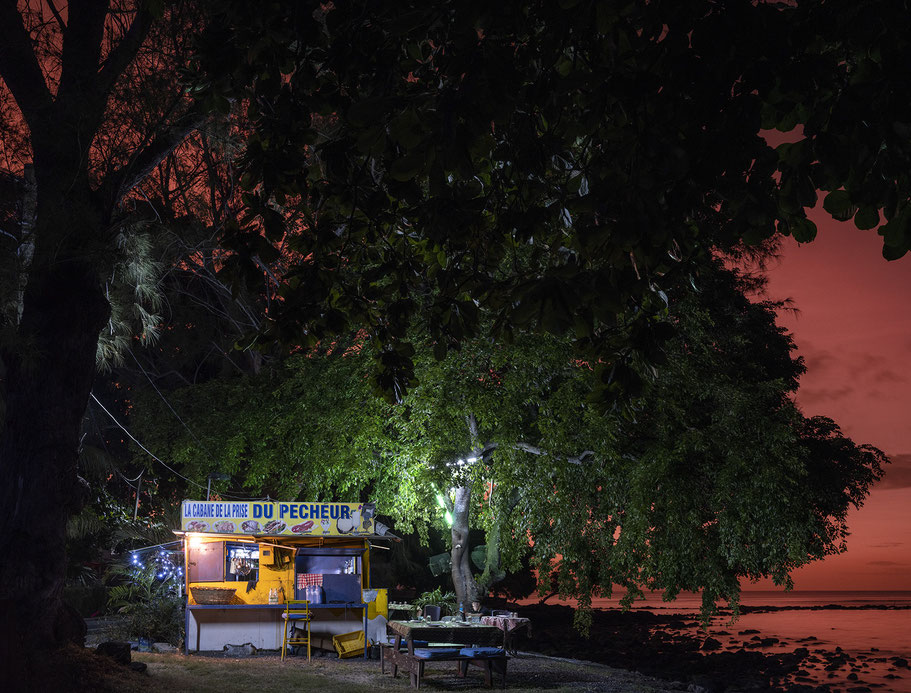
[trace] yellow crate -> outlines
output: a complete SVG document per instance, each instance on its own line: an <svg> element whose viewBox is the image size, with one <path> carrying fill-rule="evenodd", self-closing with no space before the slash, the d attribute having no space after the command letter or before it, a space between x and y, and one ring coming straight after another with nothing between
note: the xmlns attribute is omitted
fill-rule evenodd
<svg viewBox="0 0 911 693"><path fill-rule="evenodd" d="M357 631L338 635L333 637L333 643L340 658L349 658L355 656L361 656L364 654L365 636L363 631Z"/></svg>

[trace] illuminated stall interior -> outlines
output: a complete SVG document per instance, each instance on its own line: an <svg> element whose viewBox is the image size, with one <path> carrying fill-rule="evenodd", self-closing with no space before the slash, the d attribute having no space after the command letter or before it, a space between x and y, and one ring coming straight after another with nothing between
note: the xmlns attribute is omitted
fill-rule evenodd
<svg viewBox="0 0 911 693"><path fill-rule="evenodd" d="M358 525L345 533L332 533L324 524L320 536L289 534L286 524L267 523L266 527L286 533L268 534L186 530L212 526L222 529L254 526L236 521L204 522L185 512L179 534L184 537L187 606L186 617L186 651L219 651L229 644L238 645L249 643L260 649L281 649L284 602L289 599L308 599L313 609L311 633L313 647L329 650L337 649L334 637L362 630L366 642L377 639L370 626L381 627L385 624L387 593L385 589L371 589L370 576L371 549L387 548L377 542L398 539L387 533L377 534L373 523L358 517ZM185 501L185 508L192 507L196 514L212 511L205 503ZM286 508L288 504L274 504L276 517ZM314 526L305 522L294 525L295 529Z"/></svg>

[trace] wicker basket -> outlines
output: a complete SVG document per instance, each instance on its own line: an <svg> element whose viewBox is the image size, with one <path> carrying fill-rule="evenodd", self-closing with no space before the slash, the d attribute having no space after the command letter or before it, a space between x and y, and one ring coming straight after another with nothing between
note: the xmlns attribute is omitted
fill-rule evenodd
<svg viewBox="0 0 911 693"><path fill-rule="evenodd" d="M195 603L202 605L225 605L230 604L236 593L236 588L190 587Z"/></svg>

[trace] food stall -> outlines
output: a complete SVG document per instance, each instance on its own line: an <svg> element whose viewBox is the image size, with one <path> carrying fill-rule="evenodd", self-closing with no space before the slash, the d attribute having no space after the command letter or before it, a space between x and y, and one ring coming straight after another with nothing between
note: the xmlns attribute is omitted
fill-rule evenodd
<svg viewBox="0 0 911 693"><path fill-rule="evenodd" d="M313 647L338 651L344 636L361 631L367 644L372 640L369 625L386 621L387 590L370 588L370 550L385 547L376 543L381 540L398 540L376 521L374 504L309 502L213 501L183 501L180 530L175 533L184 538L186 593L186 652L222 650L226 645L250 644L259 649L280 649L282 645L284 601L291 599L309 599L312 608L311 635Z"/></svg>

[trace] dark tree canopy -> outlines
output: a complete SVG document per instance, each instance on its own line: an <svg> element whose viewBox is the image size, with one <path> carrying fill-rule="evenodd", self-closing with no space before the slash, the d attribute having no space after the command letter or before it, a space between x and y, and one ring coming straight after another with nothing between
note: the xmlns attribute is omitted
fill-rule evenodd
<svg viewBox="0 0 911 693"><path fill-rule="evenodd" d="M443 2L303 3L269 12L241 3L220 3L219 21L202 40L196 64L201 99L237 99L251 120L251 134L241 164L249 216L225 241L238 252L236 271L288 232L301 260L287 275L282 304L272 315L269 336L310 344L346 329L365 329L387 349L379 359L381 389L402 394L412 375L405 330L424 295L435 296L425 319L439 355L478 331L478 307L494 314L498 335L525 330L571 335L579 351L620 364L606 377L617 391L638 388L638 376L626 368L633 352L651 359L664 336L648 317L663 309L662 291L686 274L695 274L709 249L765 240L778 231L805 241L816 235L804 209L816 203L816 189L831 191L824 207L839 219L854 217L859 228L875 228L883 210L887 257L895 257L911 243L901 230L907 201L904 123L908 100L889 86L902 75L901 42L883 40L896 6L875 17L854 5L839 15L830 3L598 2ZM790 131L805 124L797 143L770 147L762 128ZM297 208L304 225L285 226L276 206Z"/></svg>

